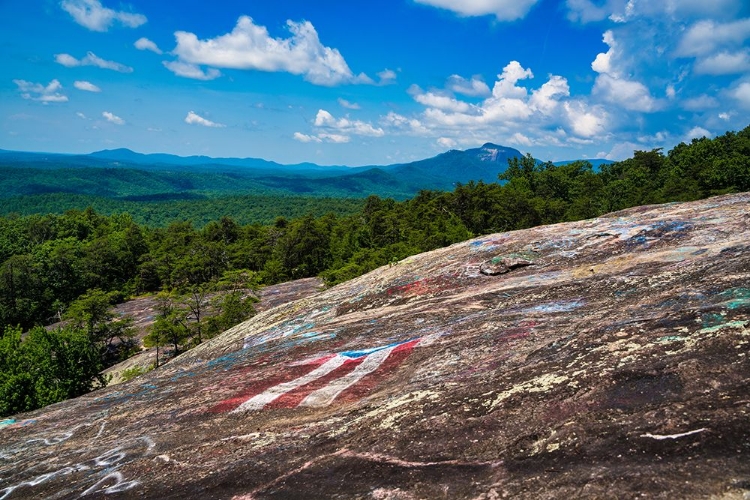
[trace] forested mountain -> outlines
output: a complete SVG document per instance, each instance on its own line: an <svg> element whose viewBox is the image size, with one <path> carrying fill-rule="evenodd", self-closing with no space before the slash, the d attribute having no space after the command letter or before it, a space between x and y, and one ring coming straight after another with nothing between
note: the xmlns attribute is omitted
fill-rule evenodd
<svg viewBox="0 0 750 500"><path fill-rule="evenodd" d="M99 151L88 155L64 155L0 151L0 198L57 193L97 196L112 199L148 201L234 195L301 195L323 197L363 198L371 194L399 199L409 198L423 189L451 189L459 182L464 183L470 180L492 182L507 165L508 158L522 156L518 150L487 144L480 148L463 151L453 150L435 157L410 163L376 167L319 166L314 164L283 165L254 158L213 158L202 156L182 157L165 154L141 154L125 149ZM12 203L23 212L29 212L35 201L25 198Z"/></svg>
<svg viewBox="0 0 750 500"><path fill-rule="evenodd" d="M508 159L519 158L523 156L517 149L486 143L481 147L463 151L457 150L452 150L428 159L413 162L405 164L383 167L388 172L396 173L401 177L420 179L441 179L442 188L450 189L458 182L463 183L475 181L493 182L497 180L497 175L507 169Z"/></svg>

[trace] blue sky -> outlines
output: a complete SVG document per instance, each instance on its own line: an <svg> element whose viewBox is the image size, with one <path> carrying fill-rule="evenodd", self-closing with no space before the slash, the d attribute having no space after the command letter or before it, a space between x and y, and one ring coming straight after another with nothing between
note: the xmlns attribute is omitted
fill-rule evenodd
<svg viewBox="0 0 750 500"><path fill-rule="evenodd" d="M750 3L745 0L407 0L324 0L230 1L0 0L0 149L76 153L123 147L142 152L263 158L279 162L360 165L404 162L492 142L513 147L545 160L604 157L617 160L631 156L634 149L669 148L682 141L742 129L750 123Z"/></svg>

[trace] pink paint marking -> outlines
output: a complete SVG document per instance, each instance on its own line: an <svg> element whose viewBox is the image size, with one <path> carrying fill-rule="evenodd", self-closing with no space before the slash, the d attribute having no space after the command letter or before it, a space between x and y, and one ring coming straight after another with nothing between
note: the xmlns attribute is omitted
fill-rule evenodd
<svg viewBox="0 0 750 500"><path fill-rule="evenodd" d="M253 410L260 410L270 403L287 393L312 382L332 372L344 364L347 358L343 356L335 356L313 370L293 380L288 381L265 390L242 403L234 412Z"/></svg>
<svg viewBox="0 0 750 500"><path fill-rule="evenodd" d="M328 385L336 380L346 376L358 367L362 363L365 358L360 358L356 359L346 359L342 365L335 370L307 384L285 394L266 406L266 408L293 408L298 406L309 394L324 388Z"/></svg>
<svg viewBox="0 0 750 500"><path fill-rule="evenodd" d="M310 366L319 366L336 355L330 355L308 361L303 365L287 366L281 375L275 373L268 376L268 368L262 372L258 372L261 378L253 380L246 384L242 391L230 398L226 399L209 409L209 412L220 413L234 410L247 400L273 387L290 381L302 376L310 371ZM252 367L241 370L244 374L248 372L253 368Z"/></svg>
<svg viewBox="0 0 750 500"><path fill-rule="evenodd" d="M213 407L210 411L217 412L227 412L255 411L268 408L325 407L339 399L345 400L358 399L375 387L389 372L405 360L421 339L415 339L405 343L360 351L348 351L341 353L327 355L286 366L285 375L270 379L253 381L245 390L233 397L225 400Z"/></svg>
<svg viewBox="0 0 750 500"><path fill-rule="evenodd" d="M418 345L422 339L414 339L414 340L401 344L395 347L386 360L374 371L365 376L355 384L347 388L336 397L336 401L345 402L354 402L359 400L368 394L386 378L391 372L408 358L414 347Z"/></svg>

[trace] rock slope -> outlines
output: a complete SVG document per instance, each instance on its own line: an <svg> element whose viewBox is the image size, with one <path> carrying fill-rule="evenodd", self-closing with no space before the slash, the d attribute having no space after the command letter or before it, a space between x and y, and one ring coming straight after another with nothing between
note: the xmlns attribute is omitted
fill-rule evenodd
<svg viewBox="0 0 750 500"><path fill-rule="evenodd" d="M0 498L363 498L386 499L447 498L706 498L741 499L750 497L750 213L750 193L692 203L642 207L590 220L493 235L414 257L304 299L270 309L155 371L124 384L0 422Z"/></svg>

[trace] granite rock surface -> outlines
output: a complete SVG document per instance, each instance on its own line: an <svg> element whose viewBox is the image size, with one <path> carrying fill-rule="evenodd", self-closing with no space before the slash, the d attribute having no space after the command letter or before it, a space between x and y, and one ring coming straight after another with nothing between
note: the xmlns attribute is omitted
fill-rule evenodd
<svg viewBox="0 0 750 500"><path fill-rule="evenodd" d="M413 257L311 296L267 310L156 370L125 383L0 422L0 498L183 498L269 499L273 498L472 499L525 498L666 498L750 499L750 193L689 203L642 207L589 220L492 235Z"/></svg>

